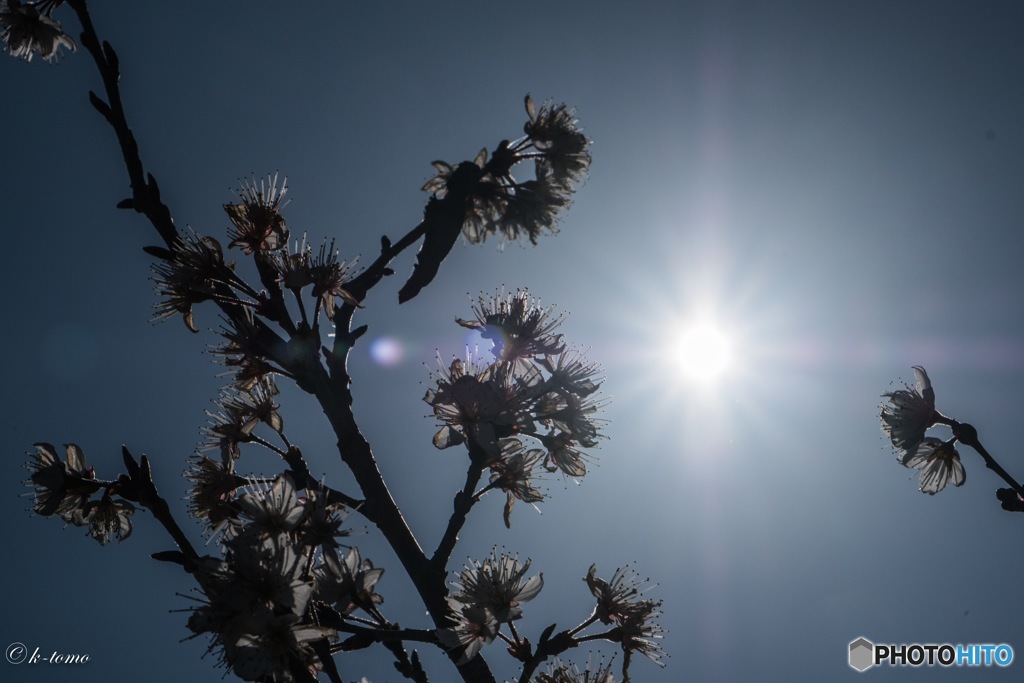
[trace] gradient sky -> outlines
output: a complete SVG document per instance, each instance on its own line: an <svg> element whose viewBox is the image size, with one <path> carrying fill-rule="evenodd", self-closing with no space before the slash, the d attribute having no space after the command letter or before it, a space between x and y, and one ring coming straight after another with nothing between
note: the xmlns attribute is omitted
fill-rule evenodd
<svg viewBox="0 0 1024 683"><path fill-rule="evenodd" d="M558 233L533 247L457 246L431 287L407 305L397 305L398 276L374 289L362 320L371 330L352 355L357 414L407 519L429 547L441 531L464 465L460 452L433 449L434 422L422 398L436 354L460 353L467 337L452 319L470 315L468 296L521 286L570 315L562 331L605 368L609 438L581 486L552 477L542 515L522 505L504 530L499 496L480 505L453 557L483 557L497 543L545 572L546 590L526 607L522 630L534 639L548 623L576 624L593 605L581 578L593 561L605 575L629 561L659 584L649 595L664 599L666 669L638 659L631 670L636 681L1019 679L1024 662L1024 629L1020 617L1023 516L1001 512L993 493L1002 483L965 447L966 485L931 497L918 493L916 474L898 465L877 423L879 397L918 363L929 370L941 412L977 426L982 441L1012 474L1024 478L1019 427L1024 366L1022 227L1024 223L1024 8L1017 2L451 2L447 3L233 2L97 3L92 8L97 29L120 53L128 118L179 226L223 237L228 222L221 208L242 176L286 173L292 200L285 213L293 234L336 238L343 258L374 257L382 234L398 237L419 221L434 158L456 163L521 131L523 94L572 104L593 144L593 168ZM140 249L158 239L140 216L113 208L128 190L112 133L86 100L100 81L82 51L53 66L0 59L4 164L0 164L6 246L0 257L6 316L2 507L11 533L2 567L8 588L0 641L92 656L81 669L0 664L0 679L22 681L219 680L202 638L185 642L190 577L148 557L171 543L150 517L138 513L132 539L103 549L77 529L26 514L24 455L34 441L78 442L103 478L119 472L121 443L153 459L158 486L172 503L186 492L181 473L221 382L206 350L214 334L191 335L178 320L153 325L149 259ZM1018 653L1009 671L874 669L860 675L847 666L847 644L860 635L879 643L1009 643ZM696 386L675 371L672 347L686 325L710 317L732 335L736 364L718 383ZM322 416L309 399L287 391L281 406L289 434L333 485L347 485ZM388 550L371 533L356 542L386 573L379 587L388 614L406 626L423 626L422 610ZM345 679L399 680L381 649L339 660ZM369 348L384 339L402 351L390 366L374 361ZM500 680L515 671L497 644L487 653ZM215 311L200 308L196 319L205 331L218 326ZM454 669L440 661L431 681L455 680ZM414 261L408 253L396 265L403 277ZM70 11L55 15L77 34Z"/></svg>

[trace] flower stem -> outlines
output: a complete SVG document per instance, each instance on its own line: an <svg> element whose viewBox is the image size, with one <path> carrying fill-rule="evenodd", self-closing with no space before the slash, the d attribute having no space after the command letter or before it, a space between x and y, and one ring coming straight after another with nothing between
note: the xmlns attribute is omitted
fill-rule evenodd
<svg viewBox="0 0 1024 683"><path fill-rule="evenodd" d="M987 467L992 470L1010 486L1018 496L1024 497L1024 489L987 451L979 441L976 429L970 424L953 421L952 427L954 436L962 443L973 448L984 460Z"/></svg>

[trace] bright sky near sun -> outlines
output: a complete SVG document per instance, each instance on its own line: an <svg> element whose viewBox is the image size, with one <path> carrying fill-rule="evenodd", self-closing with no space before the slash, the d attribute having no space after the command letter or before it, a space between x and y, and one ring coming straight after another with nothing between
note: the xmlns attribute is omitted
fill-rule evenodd
<svg viewBox="0 0 1024 683"><path fill-rule="evenodd" d="M287 174L291 202L284 211L293 235L336 239L343 259L374 260L383 235L399 237L421 220L432 160L459 163L522 133L524 95L571 104L593 144L591 173L555 236L543 235L536 246L457 245L433 285L401 307L396 295L414 260L406 254L355 321L369 327L351 355L356 412L408 521L429 546L443 529L464 466L458 455L430 444L437 427L423 399L431 370L482 341L453 320L469 317L477 295L524 288L567 318L560 332L603 370L607 435L580 486L552 475L540 512L521 504L506 531L498 498L487 502L460 539L452 569L503 546L545 573L545 591L525 608L521 631L535 641L546 625L582 621L593 605L583 578L592 562L606 575L629 562L658 585L649 594L664 601L666 668L635 661L633 679L652 683L756 680L841 681L866 676L919 680L928 673L904 668L858 674L847 665L847 644L861 636L877 643L1008 643L1019 654L1004 679L1024 668L1024 630L1017 615L1023 517L1001 511L994 491L1004 484L965 446L966 485L928 497L918 491L917 473L899 466L878 426L879 395L914 380L911 365L926 366L942 413L976 425L985 447L1021 479L1019 387L1024 383L1024 316L1020 314L1024 168L1024 6L1015 2L914 2L404 3L121 3L93 0L96 29L119 51L127 117L179 227L224 236L226 204L241 177ZM0 175L7 243L0 259L6 305L4 417L7 611L2 642L90 655L90 664L74 669L0 663L0 680L38 681L217 680L204 638L187 641L189 577L148 557L171 546L153 520L137 514L133 538L103 549L77 529L27 514L23 465L33 442L78 443L103 475L119 471L121 444L152 457L157 483L186 524L183 471L223 379L206 353L219 322L214 310L197 310L198 336L175 320L150 325L154 295L145 247L159 240L140 216L114 207L129 191L113 135L87 101L102 86L81 49L56 65L0 59L5 139ZM298 391L285 391L280 403L289 432L303 435L313 470L340 486L349 484L319 409ZM425 627L415 596L389 550L370 532L354 541L386 573L378 589L402 626ZM398 681L386 654L374 647L340 659L345 680ZM495 644L489 654L501 681L515 676L514 662ZM956 681L988 680L993 670L964 668ZM445 661L431 681L455 680ZM53 15L78 35L65 6Z"/></svg>

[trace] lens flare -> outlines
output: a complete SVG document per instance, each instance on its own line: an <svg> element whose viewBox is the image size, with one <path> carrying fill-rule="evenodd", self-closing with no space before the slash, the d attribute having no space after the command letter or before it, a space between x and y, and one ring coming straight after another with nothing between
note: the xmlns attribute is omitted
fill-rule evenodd
<svg viewBox="0 0 1024 683"><path fill-rule="evenodd" d="M372 359L379 365L385 367L393 367L400 363L405 357L405 349L403 344L398 340L392 337L381 337L376 339L370 344L369 353Z"/></svg>

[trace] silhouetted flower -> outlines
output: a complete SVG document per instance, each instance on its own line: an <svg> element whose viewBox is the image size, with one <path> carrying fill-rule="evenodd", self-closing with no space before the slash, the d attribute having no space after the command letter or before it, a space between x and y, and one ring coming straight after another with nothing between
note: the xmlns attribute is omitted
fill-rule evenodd
<svg viewBox="0 0 1024 683"><path fill-rule="evenodd" d="M190 513L196 518L207 522L211 533L215 533L229 520L237 516L237 511L232 502L234 492L239 486L239 479L233 472L233 460L228 458L226 462L219 462L198 454L192 457L192 463L183 475L193 484L188 495Z"/></svg>
<svg viewBox="0 0 1024 683"><path fill-rule="evenodd" d="M108 495L104 495L101 500L87 503L75 513L74 525L79 526L90 526L89 535L105 546L115 535L120 542L126 539L131 535L132 530L131 517L135 511L135 507L125 500L116 500Z"/></svg>
<svg viewBox="0 0 1024 683"><path fill-rule="evenodd" d="M564 391L583 397L587 396L597 391L600 386L600 380L595 381L602 368L598 365L588 362L580 351L573 349L562 352L555 356L546 356L538 359L538 363L552 375L548 381L548 386L554 386Z"/></svg>
<svg viewBox="0 0 1024 683"><path fill-rule="evenodd" d="M216 289L218 283L222 283L227 272L220 244L212 237L202 237L192 233L186 233L177 240L164 258L153 265L154 279L158 294L167 298L155 305L156 311L153 320L162 320L176 314L182 315L185 324L193 332L198 332L193 317L192 307L201 302L219 298Z"/></svg>
<svg viewBox="0 0 1024 683"><path fill-rule="evenodd" d="M564 664L556 658L549 666L548 672L539 674L538 679L539 683L616 683L611 669L614 660L614 656L606 665L599 664L592 668L589 663L581 672L574 663L571 667Z"/></svg>
<svg viewBox="0 0 1024 683"><path fill-rule="evenodd" d="M305 506L299 499L290 476L286 474L280 474L271 486L252 485L236 502L241 513L249 519L245 524L246 529L254 531L260 535L284 534L295 530L301 522L306 512Z"/></svg>
<svg viewBox="0 0 1024 683"><path fill-rule="evenodd" d="M278 393L272 377L267 375L254 382L248 391L224 391L216 403L222 409L216 413L207 411L212 423L203 429L207 436L205 443L199 447L201 451L219 449L223 459L240 457L239 444L254 441L253 431L262 422L278 432L283 431L283 420L277 411L278 407L272 397Z"/></svg>
<svg viewBox="0 0 1024 683"><path fill-rule="evenodd" d="M543 464L546 470L552 472L561 471L564 475L577 478L585 476L587 456L576 448L569 434L563 432L550 435L542 435L538 437L547 448Z"/></svg>
<svg viewBox="0 0 1024 683"><path fill-rule="evenodd" d="M629 681L628 670L632 654L637 652L645 656L660 667L666 664L661 660L665 654L657 641L661 639L664 629L654 620L661 616L661 601L643 600L631 604L617 622L621 631L621 644L624 654L622 673L625 680Z"/></svg>
<svg viewBox="0 0 1024 683"><path fill-rule="evenodd" d="M279 189L277 173L272 177L268 176L266 180L260 179L258 186L255 178L243 180L238 193L242 201L238 204L225 204L224 208L233 226L229 233L232 240L228 247L241 247L246 254L272 252L287 246L289 234L285 220L280 211L286 203L283 198L287 192L287 179L283 178Z"/></svg>
<svg viewBox="0 0 1024 683"><path fill-rule="evenodd" d="M542 153L539 162L550 167L551 174L556 182L565 185L576 183L587 170L591 161L590 154L586 151L590 140L579 130L575 112L564 104L556 105L547 102L538 110L531 97L527 95L524 103L530 120L524 125L524 131L535 149Z"/></svg>
<svg viewBox="0 0 1024 683"><path fill-rule="evenodd" d="M102 487L96 480L93 469L86 466L85 455L76 444L65 444L67 459L65 463L61 461L53 445L46 443L36 443L34 456L35 460L28 463L27 468L32 473L26 483L34 487L34 501L33 511L43 516L58 514L67 521L72 522L74 512L84 506L91 496Z"/></svg>
<svg viewBox="0 0 1024 683"><path fill-rule="evenodd" d="M906 452L899 460L905 467L920 470L920 490L925 493L934 494L942 490L949 482L958 487L966 481L966 474L958 453L954 446L955 438L945 442L933 437L925 437L915 448Z"/></svg>
<svg viewBox="0 0 1024 683"><path fill-rule="evenodd" d="M342 530L341 526L349 515L349 508L339 503L330 503L325 492L317 489L307 490L307 499L305 503L307 513L300 531L302 544L309 546L339 547L336 538L347 536L351 533L347 530Z"/></svg>
<svg viewBox="0 0 1024 683"><path fill-rule="evenodd" d="M293 680L291 664L296 661L304 667L313 664L315 659L310 643L316 639L337 637L334 629L307 623L305 615L312 592L312 583L303 577L305 559L294 552L289 542L282 542L278 536L261 540L248 535L230 540L228 544L228 562L207 557L200 559L195 574L206 597L205 604L194 609L187 626L195 633L211 633L213 641L209 650L219 650L222 661L244 680Z"/></svg>
<svg viewBox="0 0 1024 683"><path fill-rule="evenodd" d="M622 622L646 590L645 581L638 580L633 569L629 567L617 568L610 583L596 576L596 565L591 565L584 580L587 584L592 594L598 601L593 615L606 624Z"/></svg>
<svg viewBox="0 0 1024 683"><path fill-rule="evenodd" d="M313 570L315 581L317 599L334 606L343 614L349 614L358 608L372 615L377 616L376 606L383 602L383 597L376 593L374 589L384 572L384 568L375 568L370 560L361 558L358 548L352 547L343 560L339 558L334 548L325 548L323 554L323 562Z"/></svg>
<svg viewBox="0 0 1024 683"><path fill-rule="evenodd" d="M463 234L472 243L480 242L493 233L511 241L524 234L535 244L544 231L554 232L559 214L570 205L573 191L588 169L591 158L587 150L590 142L579 129L574 112L565 105L544 105L538 110L529 94L524 101L529 119L524 126L525 136L512 142L503 140L489 157L485 148L474 159L454 166L444 161L432 162L437 174L421 188L434 194L437 199L457 195L464 211ZM512 168L524 161L534 161L534 178L520 182L512 176Z"/></svg>
<svg viewBox="0 0 1024 683"><path fill-rule="evenodd" d="M358 307L359 303L344 287L350 281L350 274L354 267L355 261L350 263L340 262L338 253L334 248L333 239L328 247L326 243L321 245L318 256L313 259L311 269L311 278L313 286L313 295L321 300L322 308L330 319L334 314L334 297L338 297L350 305Z"/></svg>
<svg viewBox="0 0 1024 683"><path fill-rule="evenodd" d="M599 433L597 423L601 421L591 417L605 406L606 402L595 398L581 398L573 393L565 391L550 391L539 398L534 417L543 424L553 426L573 441L587 448L597 447L599 439L604 436Z"/></svg>
<svg viewBox="0 0 1024 683"><path fill-rule="evenodd" d="M530 567L530 561L521 564L518 559L503 553L499 556L494 548L491 556L482 562L472 561L460 574L460 579L453 585L459 590L452 595L452 599L463 604L483 608L489 611L500 624L522 618L521 603L531 600L538 595L543 586L543 574L538 574L524 581L524 578Z"/></svg>
<svg viewBox="0 0 1024 683"><path fill-rule="evenodd" d="M277 614L266 611L258 611L251 614L240 615L234 626L240 633L236 638L224 641L224 660L241 679L251 681L295 681L291 666L292 661L300 663L306 670L317 659L310 643L329 637L335 637L337 632L330 628L303 622L298 616L291 614Z"/></svg>
<svg viewBox="0 0 1024 683"><path fill-rule="evenodd" d="M210 353L222 356L225 367L234 368L234 385L237 390L245 392L252 391L256 384L277 370L267 362L258 349L258 333L253 310L244 306L241 310L241 316L227 322L227 327L222 326L220 333L225 340L224 344L211 349Z"/></svg>
<svg viewBox="0 0 1024 683"><path fill-rule="evenodd" d="M493 353L498 359L509 362L547 354L559 354L565 349L561 335L552 333L565 318L552 316L552 308L541 308L538 301L530 297L528 290L518 290L514 293L505 294L500 292L490 300L481 295L473 308L476 320L455 319L460 326L479 331L482 337L494 343Z"/></svg>
<svg viewBox="0 0 1024 683"><path fill-rule="evenodd" d="M490 464L490 484L508 493L504 513L505 526L510 528L510 515L516 499L532 504L543 500L545 496L533 484L535 478L534 470L546 453L540 449L524 450L521 441L509 438L501 441L502 457Z"/></svg>
<svg viewBox="0 0 1024 683"><path fill-rule="evenodd" d="M0 0L0 40L4 41L5 49L13 56L30 62L35 52L47 61L56 61L60 55L60 48L76 51L78 46L64 31L60 23L50 17L53 9L61 4L63 0L45 0L35 3L23 4L18 0Z"/></svg>
<svg viewBox="0 0 1024 683"><path fill-rule="evenodd" d="M925 369L920 366L913 366L917 386L884 393L883 397L888 399L888 403L881 406L882 430L890 439L895 449L908 452L913 451L924 438L926 430L936 423L935 394Z"/></svg>
<svg viewBox="0 0 1024 683"><path fill-rule="evenodd" d="M271 263L279 275L279 281L282 287L297 293L303 288L312 284L312 250L307 244L305 234L300 242L296 241L293 249L283 249L274 254Z"/></svg>
<svg viewBox="0 0 1024 683"><path fill-rule="evenodd" d="M524 406L511 379L510 364L496 363L482 368L475 365L470 355L465 362L456 358L445 371L433 375L438 389L428 389L423 400L432 406L435 416L447 424L436 433L433 441L435 446L442 449L462 443L470 437L494 459L500 455L499 439L510 435L518 425Z"/></svg>
<svg viewBox="0 0 1024 683"><path fill-rule="evenodd" d="M462 665L474 657L485 644L490 644L497 636L500 625L489 608L472 605L465 605L449 597L448 601L451 612L449 619L453 624L450 628L437 629L435 633L442 644L451 651L462 647L462 653L457 664Z"/></svg>

